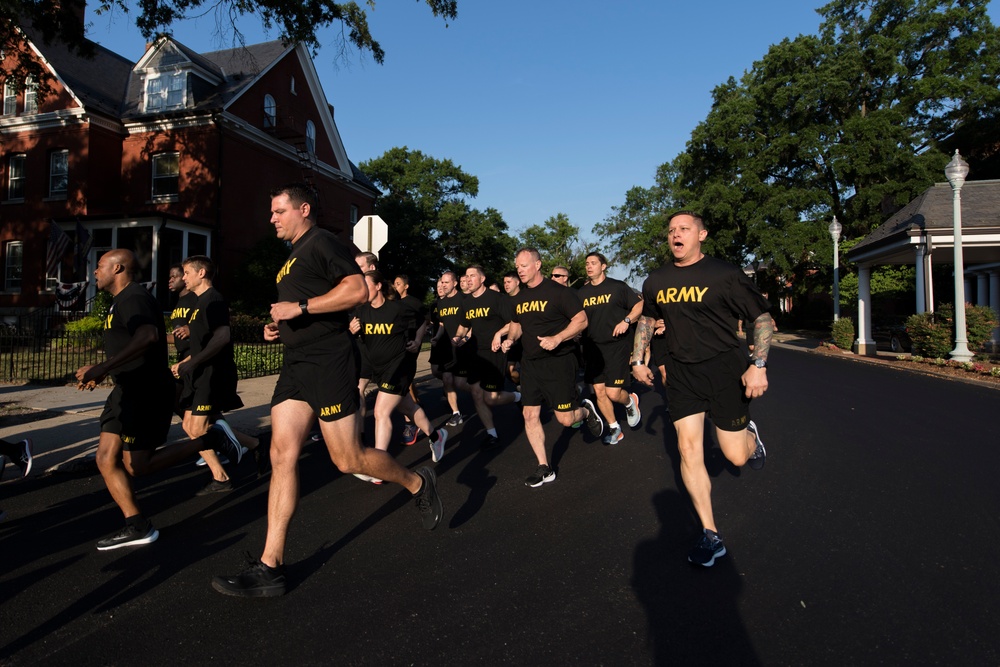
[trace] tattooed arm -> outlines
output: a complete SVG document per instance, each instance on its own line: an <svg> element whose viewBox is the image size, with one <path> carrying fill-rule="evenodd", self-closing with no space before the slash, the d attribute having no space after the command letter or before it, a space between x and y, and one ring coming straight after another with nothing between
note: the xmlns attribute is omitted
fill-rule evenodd
<svg viewBox="0 0 1000 667"><path fill-rule="evenodd" d="M753 335L754 341L753 360L759 359L766 361L772 341L774 329L774 322L770 314L766 312L760 315L754 322L754 330ZM751 364L742 376L742 383L745 387L745 395L749 398L761 397L768 388L767 371L766 367L758 367Z"/></svg>
<svg viewBox="0 0 1000 667"><path fill-rule="evenodd" d="M653 335L654 327L655 322L653 318L643 316L638 319L635 335L630 364L635 361L641 362L643 365L631 365L631 371L636 380L648 386L652 386L653 382L653 374L650 368L643 363L645 358L646 352Z"/></svg>

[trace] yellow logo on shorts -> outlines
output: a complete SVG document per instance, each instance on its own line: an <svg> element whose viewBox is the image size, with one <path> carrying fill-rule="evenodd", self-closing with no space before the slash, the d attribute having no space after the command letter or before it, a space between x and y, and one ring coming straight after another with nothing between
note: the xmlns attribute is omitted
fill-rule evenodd
<svg viewBox="0 0 1000 667"><path fill-rule="evenodd" d="M624 384L624 379L616 379L613 384L617 386L625 385Z"/></svg>
<svg viewBox="0 0 1000 667"><path fill-rule="evenodd" d="M133 444L137 441L135 436L130 436L122 435L121 438L123 443L126 444Z"/></svg>
<svg viewBox="0 0 1000 667"><path fill-rule="evenodd" d="M337 405L332 405L321 408L319 415L321 417L328 417L336 415L342 413L342 404L335 404Z"/></svg>
<svg viewBox="0 0 1000 667"><path fill-rule="evenodd" d="M395 390L395 385L390 384L385 382L384 382L379 385L379 388L387 391L391 391Z"/></svg>
<svg viewBox="0 0 1000 667"><path fill-rule="evenodd" d="M564 404L559 404L556 409L561 411L570 409L571 405L571 403L562 403Z"/></svg>
<svg viewBox="0 0 1000 667"><path fill-rule="evenodd" d="M196 412L210 412L212 411L212 407L211 403L206 405L197 405L195 409Z"/></svg>

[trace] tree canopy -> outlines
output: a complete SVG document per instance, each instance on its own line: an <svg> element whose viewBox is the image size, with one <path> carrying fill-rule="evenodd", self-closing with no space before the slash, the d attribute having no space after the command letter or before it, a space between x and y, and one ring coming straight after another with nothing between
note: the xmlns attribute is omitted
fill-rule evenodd
<svg viewBox="0 0 1000 667"><path fill-rule="evenodd" d="M585 270L585 258L591 248L585 246L580 237L580 229L571 223L567 215L559 212L540 225L531 225L520 233L521 246L538 248L543 264L543 272L548 276L553 267L559 265L569 269L571 284L581 284L586 275Z"/></svg>
<svg viewBox="0 0 1000 667"><path fill-rule="evenodd" d="M707 251L737 263L763 259L776 278L802 275L826 264L813 259L833 255L826 227L834 214L844 226L844 240L861 238L930 184L941 179L948 157L938 146L962 127L1000 112L1000 39L986 12L987 0L834 0L817 11L823 17L817 35L804 35L777 43L739 79L732 78L715 88L710 114L694 130L684 152L658 169L654 186L633 188L596 231L615 250L614 257L641 272L669 256L662 244L666 213L685 207L703 212L710 232Z"/></svg>
<svg viewBox="0 0 1000 667"><path fill-rule="evenodd" d="M120 13L130 17L146 40L152 41L162 35L169 34L178 22L212 12L216 16L217 33L232 36L233 44L244 44L244 39L237 26L237 19L247 16L257 19L266 30L277 28L281 39L287 44L303 43L316 55L321 45L318 33L324 28L339 25L341 29L336 41L337 57L344 57L349 46L370 54L377 63L382 64L386 53L370 31L367 12L375 10L376 0L365 0L364 7L355 2L336 2L332 0L263 0L256 2L237 0L143 0L135 13L129 0L102 0L90 4L99 15ZM22 86L26 77L32 76L44 87L46 74L28 49L23 28L47 44L57 42L85 57L93 54L94 44L85 38L85 27L81 19L84 15L85 0L0 0L0 47L5 53L18 55L2 74ZM446 23L457 18L457 0L424 0L434 15L443 18Z"/></svg>
<svg viewBox="0 0 1000 667"><path fill-rule="evenodd" d="M437 159L406 147L394 147L378 158L361 163L360 168L382 191L375 204L375 211L389 225L389 240L379 253L379 265L385 276L406 272L422 291L431 287L445 270L463 270L470 264L482 264L491 279L498 279L508 268L517 245L500 213L491 207L481 211L471 207L467 201L478 195L479 181L448 159Z"/></svg>

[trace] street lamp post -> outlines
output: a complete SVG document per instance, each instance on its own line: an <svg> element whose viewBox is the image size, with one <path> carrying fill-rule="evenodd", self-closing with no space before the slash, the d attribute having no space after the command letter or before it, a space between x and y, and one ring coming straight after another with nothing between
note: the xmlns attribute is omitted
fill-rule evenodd
<svg viewBox="0 0 1000 667"><path fill-rule="evenodd" d="M960 157L958 149L945 169L945 173L953 191L953 225L954 247L954 282L955 302L954 306L955 326L955 349L949 354L952 359L962 362L970 361L974 355L968 348L965 305L964 266L962 243L961 190L969 171L969 165Z"/></svg>
<svg viewBox="0 0 1000 667"><path fill-rule="evenodd" d="M833 291L834 321L839 320L840 305L839 302L839 240L842 230L842 226L834 216L832 221L828 227L829 232L833 241Z"/></svg>

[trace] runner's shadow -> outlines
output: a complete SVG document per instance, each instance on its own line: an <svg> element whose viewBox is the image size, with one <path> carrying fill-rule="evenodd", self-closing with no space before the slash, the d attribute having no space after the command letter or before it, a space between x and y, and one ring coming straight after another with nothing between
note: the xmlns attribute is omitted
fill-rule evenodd
<svg viewBox="0 0 1000 667"><path fill-rule="evenodd" d="M647 616L647 641L657 665L696 664L760 665L737 605L744 585L731 554L718 559L712 568L692 566L685 557L697 534L697 526L692 524L688 505L675 490L659 492L652 499L660 524L660 533L653 539L642 542L636 547L633 558L632 587Z"/></svg>

